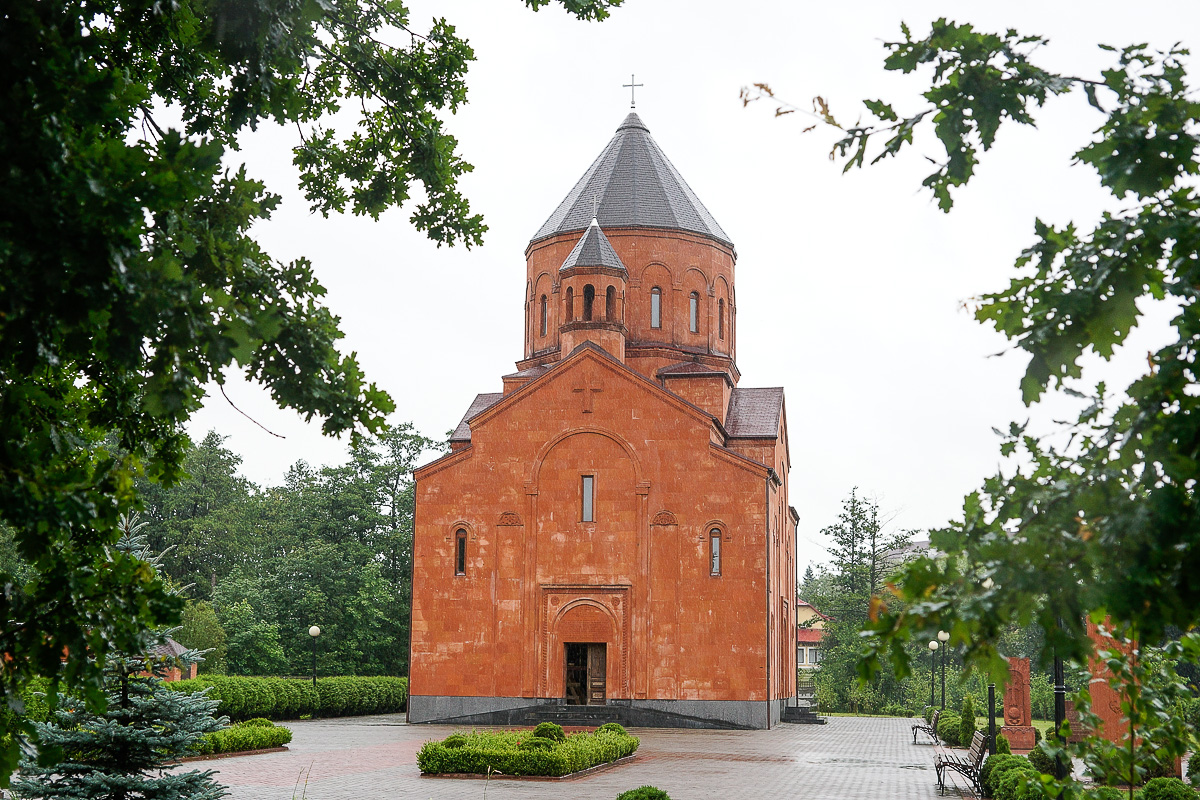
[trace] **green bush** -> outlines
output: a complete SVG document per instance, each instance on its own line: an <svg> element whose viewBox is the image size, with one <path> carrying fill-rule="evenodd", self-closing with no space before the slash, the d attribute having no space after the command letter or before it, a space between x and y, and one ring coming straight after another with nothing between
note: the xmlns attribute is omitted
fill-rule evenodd
<svg viewBox="0 0 1200 800"><path fill-rule="evenodd" d="M519 749L524 750L547 750L552 749L556 746L557 742L550 738L533 735L525 740L519 745Z"/></svg>
<svg viewBox="0 0 1200 800"><path fill-rule="evenodd" d="M333 717L396 712L405 710L407 702L407 679L392 677L334 677L317 679L317 689L313 688L311 680L294 678L252 677L207 675L173 684L172 688L189 693L209 689L209 697L219 701L218 715L228 715L233 720L244 720L253 718L292 719L303 717Z"/></svg>
<svg viewBox="0 0 1200 800"><path fill-rule="evenodd" d="M550 722L544 722L537 725L533 731L532 736L541 738L557 742L565 741L566 737L564 730L560 725Z"/></svg>
<svg viewBox="0 0 1200 800"><path fill-rule="evenodd" d="M1187 773L1189 781L1195 786L1200 787L1200 750L1196 750L1191 756L1187 763Z"/></svg>
<svg viewBox="0 0 1200 800"><path fill-rule="evenodd" d="M1128 792L1124 792L1114 787L1095 787L1085 791L1083 797L1087 800L1126 800Z"/></svg>
<svg viewBox="0 0 1200 800"><path fill-rule="evenodd" d="M996 749L998 754L1011 754L1011 747L1007 737L1002 734L996 734Z"/></svg>
<svg viewBox="0 0 1200 800"><path fill-rule="evenodd" d="M934 712L934 708L931 706L926 706L924 710L924 717L926 724L930 724L932 721L932 716Z"/></svg>
<svg viewBox="0 0 1200 800"><path fill-rule="evenodd" d="M1028 760L1038 772L1048 775L1055 775L1055 769L1054 759L1039 747L1035 747L1028 755ZM1073 768L1073 763L1068 755L1064 753L1059 758L1065 759L1067 773L1069 774Z"/></svg>
<svg viewBox="0 0 1200 800"><path fill-rule="evenodd" d="M959 738L961 729L961 719L956 715L949 712L943 712L939 719L937 727L937 735L944 743L950 746L960 746L962 743Z"/></svg>
<svg viewBox="0 0 1200 800"><path fill-rule="evenodd" d="M602 724L597 730L597 732L606 731L616 733L623 735L627 735L626 729L618 723L612 722Z"/></svg>
<svg viewBox="0 0 1200 800"><path fill-rule="evenodd" d="M1034 732L1034 737L1035 745L1041 742L1042 738L1042 734L1040 728L1037 726L1033 726Z"/></svg>
<svg viewBox="0 0 1200 800"><path fill-rule="evenodd" d="M530 731L490 731L455 734L467 740L462 746L448 748L445 741L427 741L417 753L417 761L422 774L484 774L497 771L510 776L538 775L558 777L622 758L636 751L640 741L635 737L610 731L598 731L591 733L577 733L556 744L551 740L535 736ZM521 747L525 742L535 739L547 743Z"/></svg>
<svg viewBox="0 0 1200 800"><path fill-rule="evenodd" d="M249 720L212 733L205 734L197 743L197 753L203 755L238 752L278 747L289 743L292 739L291 729L275 725L268 720Z"/></svg>
<svg viewBox="0 0 1200 800"><path fill-rule="evenodd" d="M1159 777L1151 780L1141 789L1141 800L1197 800L1197 793L1177 778Z"/></svg>
<svg viewBox="0 0 1200 800"><path fill-rule="evenodd" d="M1007 764L1013 764L1022 757L998 753L986 758L980 770L980 781L986 796L993 796L995 791L993 783L993 777L1001 777L1004 772L1003 766Z"/></svg>
<svg viewBox="0 0 1200 800"><path fill-rule="evenodd" d="M669 795L662 790L648 785L623 792L617 796L616 800L670 800Z"/></svg>
<svg viewBox="0 0 1200 800"><path fill-rule="evenodd" d="M462 747L466 745L468 741L467 737L461 733L454 733L447 737L442 742L445 747L452 748Z"/></svg>
<svg viewBox="0 0 1200 800"><path fill-rule="evenodd" d="M960 721L959 741L962 746L969 746L976 731L976 723L973 699L970 695L965 695L962 701L960 717Z"/></svg>
<svg viewBox="0 0 1200 800"><path fill-rule="evenodd" d="M1029 760L1021 756L1013 756L998 764L993 770L990 777L993 797L997 800L1020 800L1021 776L1034 777L1038 774L1036 769L1030 764Z"/></svg>

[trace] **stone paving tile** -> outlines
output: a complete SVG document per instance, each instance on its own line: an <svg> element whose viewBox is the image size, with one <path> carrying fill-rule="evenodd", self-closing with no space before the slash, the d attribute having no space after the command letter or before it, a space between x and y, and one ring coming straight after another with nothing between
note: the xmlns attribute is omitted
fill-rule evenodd
<svg viewBox="0 0 1200 800"><path fill-rule="evenodd" d="M642 740L633 763L570 781L518 781L494 779L486 784L487 797L502 800L521 798L593 798L611 800L624 790L647 784L666 790L674 800L782 797L804 800L872 800L937 798L932 744L913 744L909 719L833 717L826 726L782 725L769 731L630 730ZM195 765L219 770L218 780L230 787L232 800L374 800L378 798L453 798L484 797L483 780L421 777L414 754L427 739L446 737L455 727L404 724L402 715L286 723L295 733L289 752L225 759ZM946 796L960 794L951 788Z"/></svg>

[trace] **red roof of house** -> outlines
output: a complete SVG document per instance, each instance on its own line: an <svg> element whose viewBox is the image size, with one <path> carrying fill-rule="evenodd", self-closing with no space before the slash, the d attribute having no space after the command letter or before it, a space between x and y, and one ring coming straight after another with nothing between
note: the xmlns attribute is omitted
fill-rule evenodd
<svg viewBox="0 0 1200 800"><path fill-rule="evenodd" d="M818 644L821 640L823 635L823 631L810 628L797 627L797 642L803 644Z"/></svg>

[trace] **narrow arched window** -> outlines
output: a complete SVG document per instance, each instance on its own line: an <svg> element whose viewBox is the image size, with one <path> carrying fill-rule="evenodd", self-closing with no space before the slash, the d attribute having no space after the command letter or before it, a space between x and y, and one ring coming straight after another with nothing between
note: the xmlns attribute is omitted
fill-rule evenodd
<svg viewBox="0 0 1200 800"><path fill-rule="evenodd" d="M658 287L653 287L651 291L651 324L652 328L661 328L661 308L662 290Z"/></svg>
<svg viewBox="0 0 1200 800"><path fill-rule="evenodd" d="M566 308L566 319L569 323L574 320L573 298L573 287L567 287L565 298Z"/></svg>
<svg viewBox="0 0 1200 800"><path fill-rule="evenodd" d="M611 323L615 321L616 308L615 287L611 285L607 287L605 295L605 320Z"/></svg>
<svg viewBox="0 0 1200 800"><path fill-rule="evenodd" d="M540 300L540 335L543 336L547 335L548 326L547 313L547 296L543 294Z"/></svg>
<svg viewBox="0 0 1200 800"><path fill-rule="evenodd" d="M691 332L695 333L699 332L699 296L697 292L691 292L689 300L689 328Z"/></svg>
<svg viewBox="0 0 1200 800"><path fill-rule="evenodd" d="M464 529L459 529L456 533L455 556L455 575L465 575L466 555L466 546L467 534Z"/></svg>
<svg viewBox="0 0 1200 800"><path fill-rule="evenodd" d="M718 331L719 339L724 340L725 316L725 304L724 299L718 299Z"/></svg>
<svg viewBox="0 0 1200 800"><path fill-rule="evenodd" d="M713 527L710 531L710 576L721 576L721 530Z"/></svg>
<svg viewBox="0 0 1200 800"><path fill-rule="evenodd" d="M592 285L589 284L584 286L583 299L583 321L592 321L593 317L593 310L595 295L595 291Z"/></svg>

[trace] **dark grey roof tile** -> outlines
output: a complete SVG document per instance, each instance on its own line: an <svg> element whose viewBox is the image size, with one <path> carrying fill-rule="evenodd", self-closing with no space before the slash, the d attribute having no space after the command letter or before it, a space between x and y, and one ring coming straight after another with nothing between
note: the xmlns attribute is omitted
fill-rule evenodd
<svg viewBox="0 0 1200 800"><path fill-rule="evenodd" d="M598 267L607 267L627 271L625 266L600 228L593 219L593 224L589 226L560 268L562 270L577 266Z"/></svg>
<svg viewBox="0 0 1200 800"><path fill-rule="evenodd" d="M683 230L709 236L732 246L732 242L656 143L636 113L630 113L602 152L551 216L533 237L533 241L562 233L586 228L594 215L602 228L643 227Z"/></svg>
<svg viewBox="0 0 1200 800"><path fill-rule="evenodd" d="M478 394L462 419L451 435L450 441L471 441L469 422L476 416L492 406L503 398L503 393L484 393Z"/></svg>
<svg viewBox="0 0 1200 800"><path fill-rule="evenodd" d="M778 437L783 404L784 390L780 386L771 388L735 388L732 392L724 427L731 438L773 438Z"/></svg>

